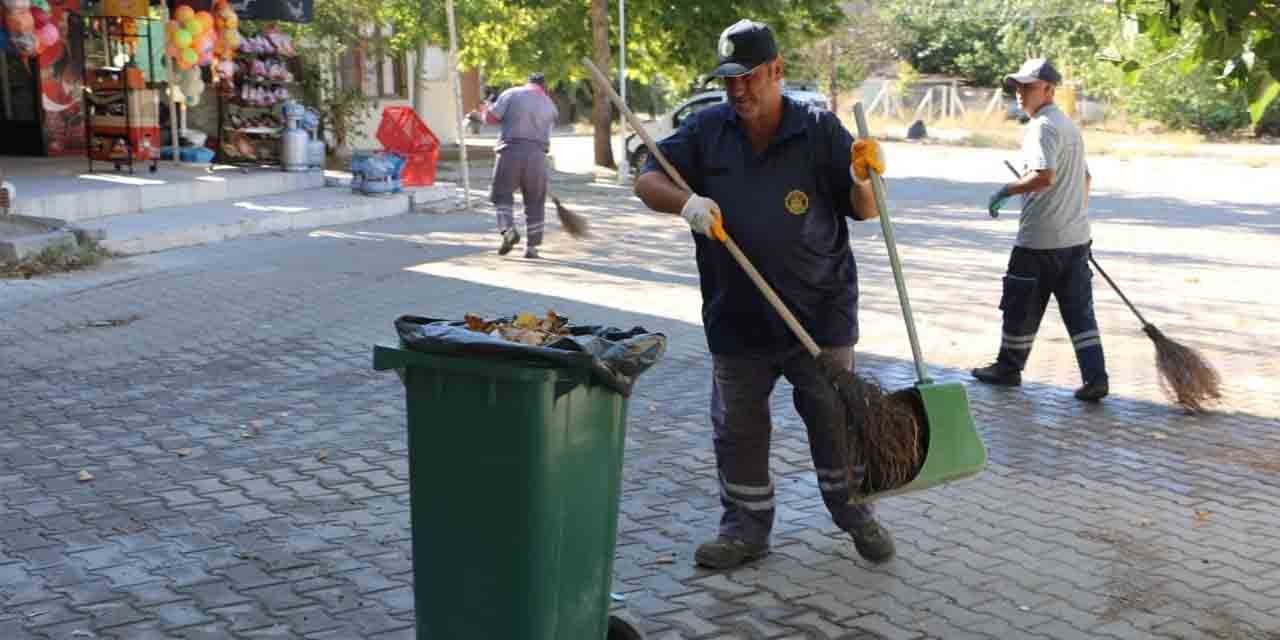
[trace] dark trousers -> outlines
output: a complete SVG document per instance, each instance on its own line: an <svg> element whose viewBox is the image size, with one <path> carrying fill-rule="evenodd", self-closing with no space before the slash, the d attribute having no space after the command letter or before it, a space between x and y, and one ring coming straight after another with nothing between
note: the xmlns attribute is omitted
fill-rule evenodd
<svg viewBox="0 0 1280 640"><path fill-rule="evenodd" d="M1002 366L1021 371L1025 366L1051 294L1057 299L1061 316L1071 337L1082 378L1085 383L1099 382L1107 379L1104 354L1093 305L1092 272L1089 266L1090 244L1085 244L1061 249L1039 250L1015 247L1012 252L1004 282L1000 307L1003 313L1002 341L997 361Z"/></svg>
<svg viewBox="0 0 1280 640"><path fill-rule="evenodd" d="M775 511L775 493L769 469L771 426L769 398L779 376L785 376L794 388L793 403L807 428L810 450L822 498L836 525L848 532L872 515L870 505L848 505L848 482L861 483L862 477L846 478L843 432L846 428L845 407L831 383L820 372L813 358L801 347L786 353L755 356L713 356L714 378L711 400L711 415L714 428L714 443L723 509L719 535L757 544L768 544ZM828 349L853 368L853 347Z"/></svg>
<svg viewBox="0 0 1280 640"><path fill-rule="evenodd" d="M500 232L514 227L514 191L521 190L524 206L527 246L536 247L542 243L545 220L545 202L547 194L548 174L545 150L539 145L533 144L513 143L506 146L497 153L491 189L490 199L497 211L497 225Z"/></svg>

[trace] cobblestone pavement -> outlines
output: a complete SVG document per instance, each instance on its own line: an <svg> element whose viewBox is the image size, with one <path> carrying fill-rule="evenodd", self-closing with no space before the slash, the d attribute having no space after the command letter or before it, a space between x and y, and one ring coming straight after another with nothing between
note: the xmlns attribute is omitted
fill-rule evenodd
<svg viewBox="0 0 1280 640"><path fill-rule="evenodd" d="M625 188L560 175L553 189L596 222L597 240L576 245L553 231L544 261L498 258L488 215L417 215L337 228L262 237L116 261L100 271L37 281L0 281L0 638L411 638L413 621L403 388L396 376L371 371L370 345L395 339L390 321L404 312L448 317L552 308L579 321L643 326L671 337L667 359L643 376L631 403L614 590L626 598L617 608L657 638L1280 638L1280 458L1277 306L1273 299L1280 196L1263 170L1201 166L1186 159L1130 163L1094 160L1097 256L1151 320L1175 338L1203 349L1224 373L1229 394L1219 411L1196 418L1168 406L1155 383L1151 347L1126 309L1098 280L1097 296L1114 394L1099 406L1083 406L1069 396L1079 381L1065 331L1051 310L1020 390L967 387L977 422L990 449L991 465L980 477L881 503L881 517L897 536L899 556L886 566L869 567L827 518L812 477L802 425L778 389L773 464L779 505L773 555L737 572L713 573L692 567L692 547L715 531L718 507L706 407L709 377L690 242L680 220L647 214ZM998 288L1015 222L989 219L979 207L1003 171L998 152L890 145L891 199L927 358L940 380L967 380L966 369L991 359L998 342ZM909 353L876 224L856 226L863 304L859 367L893 387L911 384Z"/></svg>

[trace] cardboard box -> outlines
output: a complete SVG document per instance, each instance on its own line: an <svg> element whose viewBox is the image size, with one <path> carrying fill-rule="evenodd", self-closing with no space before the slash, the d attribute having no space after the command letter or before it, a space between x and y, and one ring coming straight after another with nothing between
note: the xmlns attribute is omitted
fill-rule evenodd
<svg viewBox="0 0 1280 640"><path fill-rule="evenodd" d="M144 17L148 17L149 5L148 0L104 0L102 6L102 15L107 16Z"/></svg>

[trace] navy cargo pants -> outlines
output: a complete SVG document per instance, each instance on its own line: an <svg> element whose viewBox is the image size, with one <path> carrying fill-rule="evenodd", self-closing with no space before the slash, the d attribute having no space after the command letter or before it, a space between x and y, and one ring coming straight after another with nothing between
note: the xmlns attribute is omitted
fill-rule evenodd
<svg viewBox="0 0 1280 640"><path fill-rule="evenodd" d="M1005 277L1000 307L1003 313L1002 340L997 362L1002 367L1021 371L1025 366L1051 294L1057 299L1061 315L1072 341L1083 382L1087 384L1107 380L1104 354L1094 310L1092 290L1092 272L1089 267L1090 243L1066 248L1042 250L1014 247Z"/></svg>
<svg viewBox="0 0 1280 640"><path fill-rule="evenodd" d="M536 247L542 244L545 221L545 203L547 195L548 176L546 152L540 143L518 140L507 143L497 154L491 188L490 200L496 207L498 232L503 232L515 226L514 209L514 193L518 188L521 192L524 205L525 222L528 247Z"/></svg>
<svg viewBox="0 0 1280 640"><path fill-rule="evenodd" d="M746 356L713 356L714 378L711 400L711 415L714 428L714 443L723 509L719 534L753 544L768 544L775 511L775 492L769 469L771 426L769 399L779 377L784 375L793 387L793 402L807 429L809 445L821 495L836 525L849 532L872 515L871 505L848 505L849 483L860 484L862 477L846 478L845 445L846 414L843 403L832 385L820 371L814 359L801 346L784 353ZM853 365L853 346L824 350L833 353L851 369Z"/></svg>

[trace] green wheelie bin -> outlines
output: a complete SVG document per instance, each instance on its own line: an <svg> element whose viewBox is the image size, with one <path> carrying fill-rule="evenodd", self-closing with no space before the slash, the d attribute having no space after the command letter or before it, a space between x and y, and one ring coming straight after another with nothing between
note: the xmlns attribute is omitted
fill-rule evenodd
<svg viewBox="0 0 1280 640"><path fill-rule="evenodd" d="M376 345L372 356L375 370L397 370L406 389L415 608L417 639L532 640L639 638L641 634L624 621L608 614L621 486L627 397L593 379L590 371L522 360L508 361L420 352L399 346Z"/></svg>

